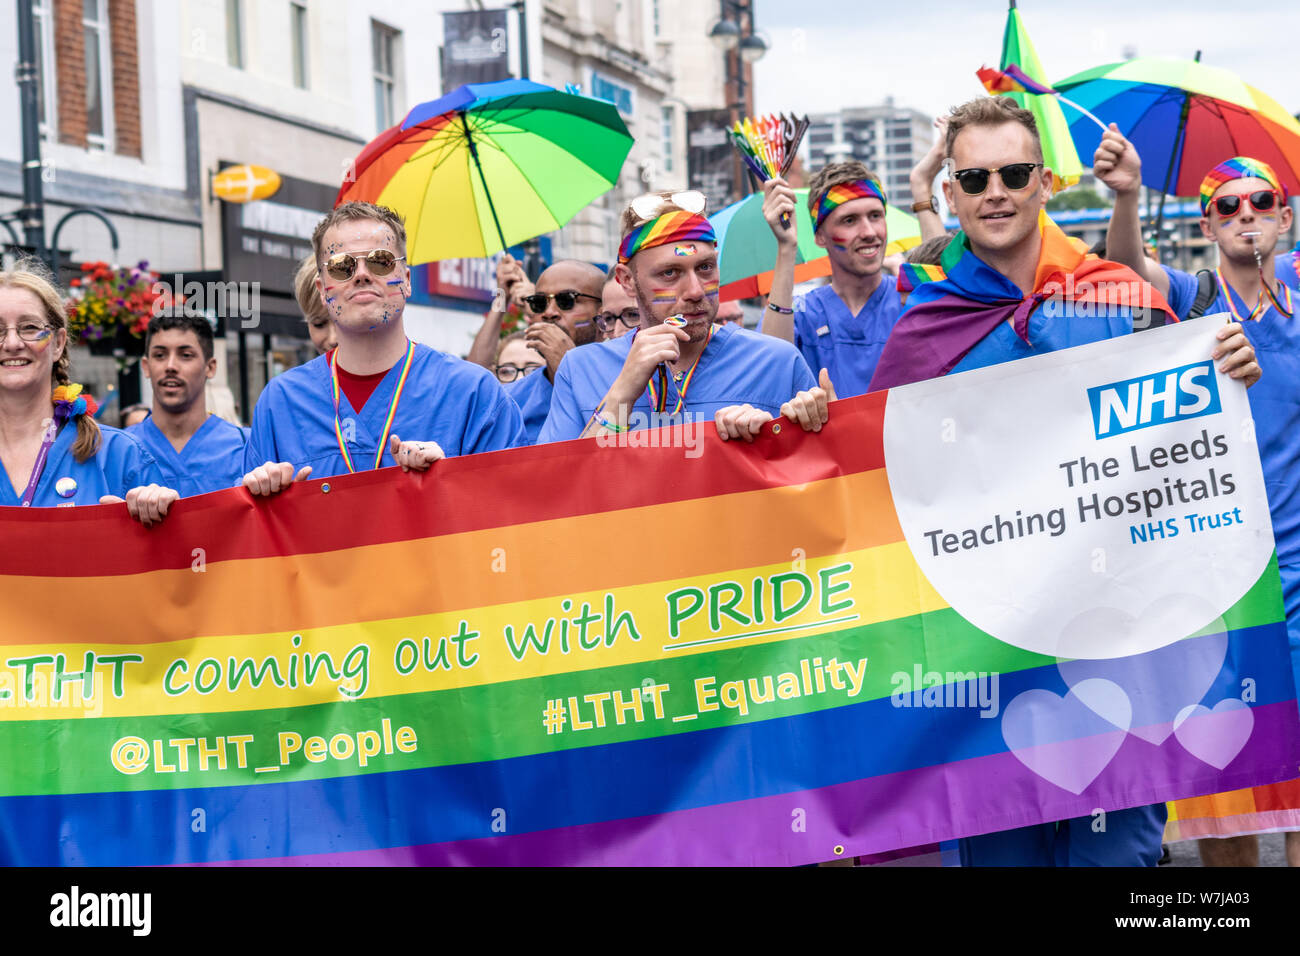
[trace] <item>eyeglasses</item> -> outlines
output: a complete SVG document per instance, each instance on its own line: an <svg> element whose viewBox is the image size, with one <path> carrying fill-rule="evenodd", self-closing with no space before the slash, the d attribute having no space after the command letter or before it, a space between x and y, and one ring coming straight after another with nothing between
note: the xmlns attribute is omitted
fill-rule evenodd
<svg viewBox="0 0 1300 956"><path fill-rule="evenodd" d="M951 173L951 178L956 181L967 195L979 195L986 191L991 173L997 173L1005 187L1010 190L1021 190L1028 186L1034 170L1044 167L1042 163L1015 163L994 169L974 168L962 169Z"/></svg>
<svg viewBox="0 0 1300 956"><path fill-rule="evenodd" d="M655 193L648 193L633 199L630 205L637 217L644 220L652 219L659 215L666 205L673 205L689 213L702 214L706 206L706 197L700 191L690 190L674 193L667 197Z"/></svg>
<svg viewBox="0 0 1300 956"><path fill-rule="evenodd" d="M520 366L516 366L507 364L497 366L495 370L496 375L499 381L503 383L510 383L538 369L544 367L542 363Z"/></svg>
<svg viewBox="0 0 1300 956"><path fill-rule="evenodd" d="M368 252L363 256L346 253L339 253L329 257L324 264L324 270L330 277L340 281L346 281L352 278L355 273L359 259L364 259L367 270L371 275L380 278L387 276L395 269L397 262L406 258L405 256L396 256L390 250L380 249Z"/></svg>
<svg viewBox="0 0 1300 956"><path fill-rule="evenodd" d="M11 328L16 332L20 340L27 342L33 342L40 341L47 337L53 330L52 326L27 323L14 327L0 326L0 344L7 341L9 332Z"/></svg>
<svg viewBox="0 0 1300 956"><path fill-rule="evenodd" d="M600 313L594 316L594 321L600 330L607 333L613 331L619 322L629 329L638 327L640 323L640 311L635 308L628 308L619 313Z"/></svg>
<svg viewBox="0 0 1300 956"><path fill-rule="evenodd" d="M1277 194L1272 190L1259 190L1244 197L1255 210L1261 212L1269 212L1275 208L1277 200ZM1242 195L1225 195L1214 199L1214 206L1222 217L1227 218L1237 215L1241 209Z"/></svg>
<svg viewBox="0 0 1300 956"><path fill-rule="evenodd" d="M533 313L539 315L545 312L549 303L553 298L560 311L567 312L575 308L577 297L584 297L601 301L598 296L577 292L570 290L566 290L552 294L545 294L535 293L522 298Z"/></svg>

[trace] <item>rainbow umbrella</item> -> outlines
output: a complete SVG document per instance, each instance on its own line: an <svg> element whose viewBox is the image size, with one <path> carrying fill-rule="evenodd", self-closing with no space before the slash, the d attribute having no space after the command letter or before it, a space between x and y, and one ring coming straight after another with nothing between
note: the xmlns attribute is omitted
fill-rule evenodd
<svg viewBox="0 0 1300 956"><path fill-rule="evenodd" d="M1245 155L1270 164L1290 191L1300 189L1300 124L1276 101L1227 70L1193 61L1165 58L1143 58L1091 68L1055 84L1055 88L1110 123L1114 121L1142 157L1142 184L1161 191L1161 215L1164 195L1198 196L1200 183L1211 168L1232 156ZM1079 155L1093 156L1102 132L1083 117L1071 121L1070 131Z"/></svg>
<svg viewBox="0 0 1300 956"><path fill-rule="evenodd" d="M755 193L709 217L717 238L719 260L720 300L727 301L769 294L771 288L777 249L776 240L762 214L763 193ZM798 244L795 272L795 283L830 274L830 262L825 249L815 244L813 222L807 207L808 189L796 189L796 225ZM885 254L890 256L920 243L920 228L916 218L888 204L885 211L889 240Z"/></svg>
<svg viewBox="0 0 1300 956"><path fill-rule="evenodd" d="M1059 101L1053 95L1018 91L1004 92L1020 106L1033 112L1038 127L1045 163L1053 171L1054 193L1077 183L1082 172L1082 166ZM1004 32L1000 64L1002 70L1013 67L1030 80L1046 88L1046 76L1015 3L1011 0Z"/></svg>
<svg viewBox="0 0 1300 956"><path fill-rule="evenodd" d="M439 99L415 106L399 124L381 134L359 153L335 203L362 200L388 205L406 218L408 262L416 264L452 258L480 258L556 229L615 184L633 141L612 102L560 91L526 80L464 85Z"/></svg>

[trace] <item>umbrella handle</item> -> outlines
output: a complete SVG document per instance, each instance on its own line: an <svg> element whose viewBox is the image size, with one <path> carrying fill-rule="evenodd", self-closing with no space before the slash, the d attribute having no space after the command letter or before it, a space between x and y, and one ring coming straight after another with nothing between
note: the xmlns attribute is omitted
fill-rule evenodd
<svg viewBox="0 0 1300 956"><path fill-rule="evenodd" d="M505 251L509 248L502 231L492 198L485 179L479 158L476 145L473 139L467 120L466 114L463 110L460 115L468 146L488 203L501 245L501 251Z"/></svg>

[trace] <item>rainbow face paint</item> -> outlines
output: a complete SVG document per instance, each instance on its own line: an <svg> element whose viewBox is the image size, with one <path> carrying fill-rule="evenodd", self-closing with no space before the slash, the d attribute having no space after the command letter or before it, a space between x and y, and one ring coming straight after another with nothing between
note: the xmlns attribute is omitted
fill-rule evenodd
<svg viewBox="0 0 1300 956"><path fill-rule="evenodd" d="M678 297L676 290L670 289L653 289L652 303L656 305L670 304L675 303Z"/></svg>
<svg viewBox="0 0 1300 956"><path fill-rule="evenodd" d="M706 297L714 298L718 296L719 292L719 280L712 280L703 284L704 293Z"/></svg>

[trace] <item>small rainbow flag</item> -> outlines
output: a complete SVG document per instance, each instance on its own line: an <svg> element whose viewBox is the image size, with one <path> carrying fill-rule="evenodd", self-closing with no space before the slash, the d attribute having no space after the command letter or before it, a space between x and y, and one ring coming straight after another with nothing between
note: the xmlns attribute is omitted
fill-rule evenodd
<svg viewBox="0 0 1300 956"><path fill-rule="evenodd" d="M913 263L903 263L900 267L897 282L897 288L900 293L909 293L923 283L942 280L946 277L942 266Z"/></svg>
<svg viewBox="0 0 1300 956"><path fill-rule="evenodd" d="M1002 71L986 67L977 70L977 75L987 91L991 94L997 94L1017 92L1044 95L1058 95L1055 90L1032 79L1016 64L1008 64Z"/></svg>

